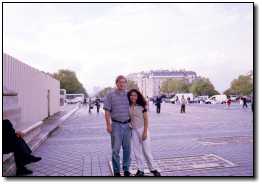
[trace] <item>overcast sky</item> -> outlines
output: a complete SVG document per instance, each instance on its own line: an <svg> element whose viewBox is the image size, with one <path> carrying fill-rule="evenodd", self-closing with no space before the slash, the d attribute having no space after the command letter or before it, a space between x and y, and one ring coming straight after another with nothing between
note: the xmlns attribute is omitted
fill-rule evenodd
<svg viewBox="0 0 262 185"><path fill-rule="evenodd" d="M30 65L41 70L52 73L60 69L69 69L75 71L79 79L90 94L95 86L113 86L115 77L119 74L126 75L133 72L145 71L159 69L172 69L176 70L183 69L195 71L199 75L208 77L218 91L222 92L228 88L232 79L237 78L240 74L244 74L253 69L253 8L252 4L237 3L199 4L186 3L182 4L175 3L171 4L134 4L39 4L16 4L4 4L4 20L3 24L4 34L4 52L9 54Z"/></svg>

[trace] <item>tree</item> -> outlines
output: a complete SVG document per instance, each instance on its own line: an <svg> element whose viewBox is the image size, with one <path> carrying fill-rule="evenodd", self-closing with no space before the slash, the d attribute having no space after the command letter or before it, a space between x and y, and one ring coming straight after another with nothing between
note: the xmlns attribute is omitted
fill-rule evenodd
<svg viewBox="0 0 262 185"><path fill-rule="evenodd" d="M135 84L137 83L131 80L127 80L127 88L128 90L135 89L139 89L137 84Z"/></svg>
<svg viewBox="0 0 262 185"><path fill-rule="evenodd" d="M101 97L105 97L108 93L114 89L115 88L109 87L107 87L98 92L96 96ZM139 89L137 85L134 81L130 80L128 80L127 83L127 90L134 89Z"/></svg>
<svg viewBox="0 0 262 185"><path fill-rule="evenodd" d="M111 87L107 87L98 92L96 96L100 97L101 99L101 97L105 97L109 92L113 90L113 88Z"/></svg>
<svg viewBox="0 0 262 185"><path fill-rule="evenodd" d="M82 93L86 95L84 96L88 96L88 95L85 89L81 83L79 81L74 71L62 69L57 72L59 73L54 73L53 76L56 79L60 81L60 88L62 89L66 89L67 93L70 94L75 94Z"/></svg>
<svg viewBox="0 0 262 185"><path fill-rule="evenodd" d="M189 91L190 84L185 80L171 79L169 79L162 83L162 84L160 88L160 91L164 93L170 94L171 93L188 93Z"/></svg>
<svg viewBox="0 0 262 185"><path fill-rule="evenodd" d="M162 84L160 88L160 91L164 93L170 94L171 93L174 91L173 84L172 85L173 81L172 79L169 79L164 82Z"/></svg>
<svg viewBox="0 0 262 185"><path fill-rule="evenodd" d="M201 96L205 95L212 96L216 94L221 94L217 91L216 91L213 85L208 78L199 77L199 78L193 81L191 85L189 90L191 90L189 91L195 95L193 96Z"/></svg>
<svg viewBox="0 0 262 185"><path fill-rule="evenodd" d="M253 80L251 75L241 75L237 78L239 79L234 79L231 83L231 87L224 92L226 95L230 95L234 94L235 95L239 95L243 96L250 95L253 91Z"/></svg>

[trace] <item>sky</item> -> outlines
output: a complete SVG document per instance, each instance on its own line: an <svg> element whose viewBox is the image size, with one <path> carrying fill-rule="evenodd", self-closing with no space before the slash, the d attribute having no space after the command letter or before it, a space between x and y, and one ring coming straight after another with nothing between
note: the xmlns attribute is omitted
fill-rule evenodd
<svg viewBox="0 0 262 185"><path fill-rule="evenodd" d="M135 72L155 70L159 69L178 70L182 69L195 71L200 76L208 77L218 91L222 92L230 87L230 82L241 74L246 74L253 69L253 3L165 3L161 4L157 3L97 3L79 3L75 4L69 3L62 4L20 3L5 4L3 11L3 38L4 52L42 71L53 73L61 69L69 69L75 71L78 78L90 94L96 89L114 85L114 81L117 75L121 74L125 75Z"/></svg>

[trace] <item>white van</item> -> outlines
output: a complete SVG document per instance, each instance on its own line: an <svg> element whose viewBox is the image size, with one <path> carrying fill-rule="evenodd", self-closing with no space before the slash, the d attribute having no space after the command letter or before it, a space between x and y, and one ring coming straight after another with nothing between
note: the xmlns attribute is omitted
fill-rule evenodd
<svg viewBox="0 0 262 185"><path fill-rule="evenodd" d="M218 104L221 103L219 104L226 102L227 100L227 96L225 95L216 95L212 96L204 102L207 104Z"/></svg>
<svg viewBox="0 0 262 185"><path fill-rule="evenodd" d="M68 104L72 104L79 103L77 102L83 103L84 99L84 94L66 94L66 99Z"/></svg>
<svg viewBox="0 0 262 185"><path fill-rule="evenodd" d="M179 103L177 102L176 102L177 98L180 104L182 97L183 95L186 101L189 99L191 101L186 103L191 103L189 102L193 101L193 94L191 93L177 93L174 97L170 99L171 104L172 103Z"/></svg>

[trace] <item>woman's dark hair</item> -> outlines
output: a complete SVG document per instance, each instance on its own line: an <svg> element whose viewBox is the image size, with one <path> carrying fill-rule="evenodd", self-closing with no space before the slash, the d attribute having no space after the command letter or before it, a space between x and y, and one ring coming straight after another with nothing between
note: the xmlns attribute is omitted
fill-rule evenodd
<svg viewBox="0 0 262 185"><path fill-rule="evenodd" d="M130 97L133 92L135 92L137 95L137 100L136 104L141 106L145 108L146 108L146 105L147 103L145 99L141 93L136 89L133 89L129 90L129 91L127 95L128 95L129 104L131 105L132 103Z"/></svg>

